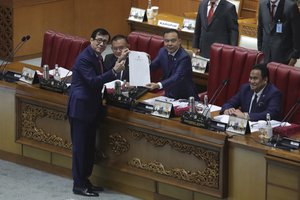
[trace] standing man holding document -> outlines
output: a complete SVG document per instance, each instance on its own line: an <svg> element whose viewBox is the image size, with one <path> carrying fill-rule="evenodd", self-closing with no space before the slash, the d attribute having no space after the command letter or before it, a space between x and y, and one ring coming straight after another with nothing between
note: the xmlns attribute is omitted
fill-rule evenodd
<svg viewBox="0 0 300 200"><path fill-rule="evenodd" d="M164 40L164 47L161 48L157 56L150 65L150 70L154 70L158 68L162 68L163 72L163 77L161 82L154 83L150 83L146 85L150 90L159 89L164 89L165 93L165 96L176 99L188 99L191 95L197 99L199 98L196 92L195 86L192 80L192 70L191 59L189 55L181 46L181 40L179 37L179 31L172 29L168 29L170 30L166 30L163 36Z"/></svg>
<svg viewBox="0 0 300 200"><path fill-rule="evenodd" d="M97 127L100 121L100 118L105 115L104 108L102 104L102 96L101 91L104 84L115 79L117 74L118 73L125 69L125 62L123 59L128 56L128 52L124 52L124 55L119 58L111 70L104 72L103 65L103 60L101 54L105 49L110 39L109 33L105 29L97 28L91 35L90 42L91 44L79 54L72 69L72 82L69 97L67 114L68 114L71 132L72 146L72 164L73 186L73 193L76 194L86 196L99 196L98 192L102 192L103 188L92 185L88 178L91 176L93 170L96 134Z"/></svg>

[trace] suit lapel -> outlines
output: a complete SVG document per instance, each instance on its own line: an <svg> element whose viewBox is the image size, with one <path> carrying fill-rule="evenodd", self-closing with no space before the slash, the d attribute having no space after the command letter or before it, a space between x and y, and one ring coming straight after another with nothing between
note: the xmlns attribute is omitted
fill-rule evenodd
<svg viewBox="0 0 300 200"><path fill-rule="evenodd" d="M285 0L280 0L280 1L276 10L276 12L274 18L274 23L276 24L280 18L281 22L282 22L283 12L284 8Z"/></svg>
<svg viewBox="0 0 300 200"><path fill-rule="evenodd" d="M208 4L209 1L208 0L203 2L204 6L204 10L203 14L205 19L204 22L205 20L205 27L208 27L208 18L207 14Z"/></svg>

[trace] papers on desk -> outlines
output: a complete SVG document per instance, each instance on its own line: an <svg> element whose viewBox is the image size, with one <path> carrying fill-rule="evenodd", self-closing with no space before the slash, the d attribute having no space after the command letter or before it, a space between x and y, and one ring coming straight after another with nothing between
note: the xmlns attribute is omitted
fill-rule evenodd
<svg viewBox="0 0 300 200"><path fill-rule="evenodd" d="M183 108L188 107L188 100L184 99L174 100L176 99L166 97L164 96L160 96L152 98L143 101L146 103L152 105L154 105L155 100L167 102L172 104L174 106L172 107ZM210 110L210 112L213 112L221 110L221 107L209 104ZM195 102L196 106L203 106L203 104Z"/></svg>
<svg viewBox="0 0 300 200"><path fill-rule="evenodd" d="M265 127L267 122L264 120L260 120L258 121L249 121L250 130L251 134L253 132L258 132L260 128L261 128ZM282 122L274 120L271 120L271 124L272 128L277 127L281 125L282 126L290 126L291 124L287 122ZM228 124L229 119L229 115L221 115L214 117L215 120Z"/></svg>
<svg viewBox="0 0 300 200"><path fill-rule="evenodd" d="M144 86L149 83L151 83L150 76L149 60L148 56L145 52L131 51L130 50L129 57L129 82L131 86Z"/></svg>
<svg viewBox="0 0 300 200"><path fill-rule="evenodd" d="M112 81L104 84L104 86L108 89L114 89L115 87L115 82L119 81L120 83L121 81L121 87L124 83L124 82L120 80L117 79L117 80Z"/></svg>
<svg viewBox="0 0 300 200"><path fill-rule="evenodd" d="M266 126L267 122L264 120L260 120L258 121L249 121L250 130L251 134L253 132L258 132L260 128L264 128ZM281 125L282 126L290 126L291 124L287 122L282 122L274 120L271 120L271 124L272 128L277 127Z"/></svg>
<svg viewBox="0 0 300 200"><path fill-rule="evenodd" d="M71 76L72 75L72 71L64 68L63 67L59 67L58 70L60 74L60 77L63 78L68 77L66 76ZM55 72L55 69L51 69L53 70L49 70L49 74L53 76Z"/></svg>

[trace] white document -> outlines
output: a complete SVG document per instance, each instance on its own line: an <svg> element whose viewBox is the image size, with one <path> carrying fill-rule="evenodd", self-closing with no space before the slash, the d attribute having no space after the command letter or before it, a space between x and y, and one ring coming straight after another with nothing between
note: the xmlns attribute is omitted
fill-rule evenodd
<svg viewBox="0 0 300 200"><path fill-rule="evenodd" d="M61 78L65 78L67 76L71 76L72 75L72 71L64 68L63 67L59 67L58 70ZM53 69L49 71L49 73L50 75L54 75L55 69Z"/></svg>
<svg viewBox="0 0 300 200"><path fill-rule="evenodd" d="M124 83L124 82L120 80L117 79L117 80L112 81L104 84L104 86L108 89L114 89L115 87L115 82L119 81L120 83L121 81L121 87Z"/></svg>
<svg viewBox="0 0 300 200"><path fill-rule="evenodd" d="M129 82L130 86L144 86L149 83L151 82L150 77L149 61L148 56L145 52L131 51L130 50L129 57Z"/></svg>
<svg viewBox="0 0 300 200"><path fill-rule="evenodd" d="M257 121L249 121L250 130L251 134L252 132L256 132L259 131L260 128L262 128L266 127L267 123L265 120L261 120ZM272 128L277 127L281 125L282 126L290 126L291 124L287 122L282 122L275 120L271 120L271 124Z"/></svg>

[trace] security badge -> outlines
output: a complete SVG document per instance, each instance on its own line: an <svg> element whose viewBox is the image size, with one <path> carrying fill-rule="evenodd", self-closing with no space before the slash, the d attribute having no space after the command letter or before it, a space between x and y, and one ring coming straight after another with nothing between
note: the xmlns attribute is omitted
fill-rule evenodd
<svg viewBox="0 0 300 200"><path fill-rule="evenodd" d="M276 24L276 33L282 33L282 24L280 20L278 20L278 22Z"/></svg>

